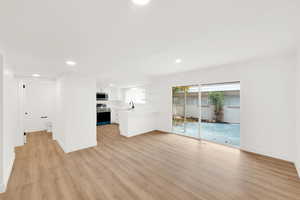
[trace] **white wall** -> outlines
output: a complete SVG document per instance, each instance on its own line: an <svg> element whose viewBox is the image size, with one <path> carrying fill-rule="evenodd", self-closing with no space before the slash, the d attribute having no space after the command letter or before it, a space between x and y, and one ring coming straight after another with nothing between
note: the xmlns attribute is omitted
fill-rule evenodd
<svg viewBox="0 0 300 200"><path fill-rule="evenodd" d="M9 68L5 66L4 70L4 74L3 105L3 114L4 112L3 126L4 138L3 136L4 146L3 150L4 158L4 182L7 183L12 168L15 155L14 151L14 147L17 146L23 145L22 138L23 140L23 136L21 131L19 125L20 120L19 120L18 87L18 81L15 79L13 71Z"/></svg>
<svg viewBox="0 0 300 200"><path fill-rule="evenodd" d="M0 188L1 192L5 191L8 180L12 170L13 163L15 158L15 154L14 149L17 146L22 145L22 140L23 136L20 129L19 124L19 115L18 92L18 81L15 79L13 71L11 68L3 64L3 57L0 56L0 77L1 82L0 97L0 110L1 114L0 121L1 145L1 173Z"/></svg>
<svg viewBox="0 0 300 200"><path fill-rule="evenodd" d="M295 113L294 108L295 103L294 92L295 83L294 78L296 61L294 53L287 53L289 54L239 63L212 68L178 74L158 78L155 80L156 89L159 100L156 107L161 113L158 117L158 130L171 132L172 128L172 86L217 83L237 81L241 81L241 108L240 112L241 118L241 149L290 161L294 161L295 155L295 144L294 139L295 121L293 117Z"/></svg>
<svg viewBox="0 0 300 200"><path fill-rule="evenodd" d="M62 80L57 80L56 85L57 83L56 90L56 98L55 105L56 103L55 115L55 119L53 125L53 139L58 141L58 142L62 148L66 151L65 146L66 146L65 142L66 138L66 119L67 113L66 115L67 109L66 111L67 107L63 105L67 104L67 95L64 91L68 90L67 89L65 84L63 84L63 80L61 79Z"/></svg>
<svg viewBox="0 0 300 200"><path fill-rule="evenodd" d="M96 80L92 78L86 77L82 77L78 75L74 74L69 74L71 75L66 75L58 79L57 84L57 106L56 117L53 128L54 137L59 143L65 152L69 152L78 150L98 145L97 144L96 121Z"/></svg>
<svg viewBox="0 0 300 200"><path fill-rule="evenodd" d="M23 112L21 113L21 117L24 118L23 128L25 132L29 132L40 131L47 129L46 123L54 121L55 109L56 87L56 81L52 80L43 79L37 78L21 79L20 90L24 91L20 98L22 98L23 102L21 102L23 105ZM42 119L41 116L47 116L47 119ZM25 89L22 88L22 84L26 85ZM23 115L26 111L29 115Z"/></svg>
<svg viewBox="0 0 300 200"><path fill-rule="evenodd" d="M297 54L297 62L296 79L296 141L296 153L297 151L295 163L298 171L298 175L300 176L300 46L299 46Z"/></svg>
<svg viewBox="0 0 300 200"><path fill-rule="evenodd" d="M3 109L3 73L3 57L0 53L0 192L4 192L5 190L5 185L3 175L4 163L3 154L4 145L3 138L4 133L3 130L3 116L4 118Z"/></svg>

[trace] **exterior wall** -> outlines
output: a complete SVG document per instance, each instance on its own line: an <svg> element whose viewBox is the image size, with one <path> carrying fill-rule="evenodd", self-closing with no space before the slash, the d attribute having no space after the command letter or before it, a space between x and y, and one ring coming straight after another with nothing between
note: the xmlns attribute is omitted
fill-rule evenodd
<svg viewBox="0 0 300 200"><path fill-rule="evenodd" d="M239 107L240 102L239 91L238 92L234 92L228 93L231 95L225 95L224 104L225 104L223 108L224 112L224 116L223 121L227 123L240 123L240 105ZM193 97L189 96L187 99L187 103L184 109L184 104L184 100L183 96L178 98L181 100L176 99L178 100L175 102L180 104L178 105L177 103L174 107L173 105L173 110L174 114L179 115L183 115L185 112L187 118L198 118L199 116L198 101L198 97L199 96L195 95ZM204 120L213 120L215 117L214 110L214 106L212 105L207 104L208 102L208 96L206 95L207 96L202 96L201 100L203 104L202 106L201 104L201 119Z"/></svg>
<svg viewBox="0 0 300 200"><path fill-rule="evenodd" d="M227 123L240 123L240 107L232 106L224 106L223 111L224 109L224 119L223 121ZM213 120L214 118L214 106L210 105L206 106L201 106L201 119L204 120ZM198 106L194 105L187 105L186 108L186 117L191 118L198 118L199 114L198 110ZM175 106L175 114L178 115L184 113L184 108L181 106Z"/></svg>
<svg viewBox="0 0 300 200"><path fill-rule="evenodd" d="M213 120L214 116L214 107L210 105L205 105L201 106L201 119L204 120Z"/></svg>
<svg viewBox="0 0 300 200"><path fill-rule="evenodd" d="M238 106L225 106L224 109L224 122L231 123L240 123L240 107Z"/></svg>

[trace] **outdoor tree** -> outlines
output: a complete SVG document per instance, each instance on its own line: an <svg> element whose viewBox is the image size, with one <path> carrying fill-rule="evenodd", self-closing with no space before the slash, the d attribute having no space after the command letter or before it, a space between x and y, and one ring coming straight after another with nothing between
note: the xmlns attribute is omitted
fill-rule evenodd
<svg viewBox="0 0 300 200"><path fill-rule="evenodd" d="M209 92L208 95L209 99L211 104L214 105L215 120L218 122L222 122L223 118L223 113L224 97L224 92L220 91L217 91L213 92Z"/></svg>
<svg viewBox="0 0 300 200"><path fill-rule="evenodd" d="M181 99L182 101L182 96L184 101L185 95L188 91L190 87L191 86L176 86L178 87L174 87L172 88L173 94L173 95L178 94L176 95L181 95L181 98L174 98L173 99L173 104L179 103L179 100ZM177 111L177 107L176 106L173 108L174 113L176 113L176 115L173 115L173 122L178 123L183 123L185 119L185 113L184 113L185 111L181 112L183 111Z"/></svg>
<svg viewBox="0 0 300 200"><path fill-rule="evenodd" d="M187 92L190 87L191 86L176 86L178 87L173 87L173 93L183 92Z"/></svg>

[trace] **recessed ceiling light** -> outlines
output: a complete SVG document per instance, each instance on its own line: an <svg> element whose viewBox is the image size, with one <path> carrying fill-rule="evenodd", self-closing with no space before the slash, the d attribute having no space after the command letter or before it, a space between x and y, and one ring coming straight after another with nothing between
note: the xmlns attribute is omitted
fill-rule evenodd
<svg viewBox="0 0 300 200"><path fill-rule="evenodd" d="M40 77L40 74L32 74L32 77Z"/></svg>
<svg viewBox="0 0 300 200"><path fill-rule="evenodd" d="M151 0L132 0L133 3L137 5L143 6L149 4Z"/></svg>
<svg viewBox="0 0 300 200"><path fill-rule="evenodd" d="M182 59L176 59L175 62L176 63L178 64L182 62Z"/></svg>
<svg viewBox="0 0 300 200"><path fill-rule="evenodd" d="M73 61L69 60L65 62L67 65L71 66L75 66L77 63Z"/></svg>

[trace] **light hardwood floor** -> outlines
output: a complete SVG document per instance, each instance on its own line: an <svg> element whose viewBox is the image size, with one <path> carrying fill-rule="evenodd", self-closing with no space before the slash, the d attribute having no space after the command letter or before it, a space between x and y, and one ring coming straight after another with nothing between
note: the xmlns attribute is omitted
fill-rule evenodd
<svg viewBox="0 0 300 200"><path fill-rule="evenodd" d="M7 200L83 200L98 199L108 200L112 199L129 200L165 200L194 200L198 199L207 200L246 200L250 199L277 200L300 199L300 183L293 164L287 162L243 152L236 149L166 133L154 132L128 139L120 136L116 125L98 126L98 146L96 147L67 154L64 154L56 142L52 140L51 135L43 132L29 134L27 144L23 147L17 149L14 167L8 186L8 190L0 198Z"/></svg>

